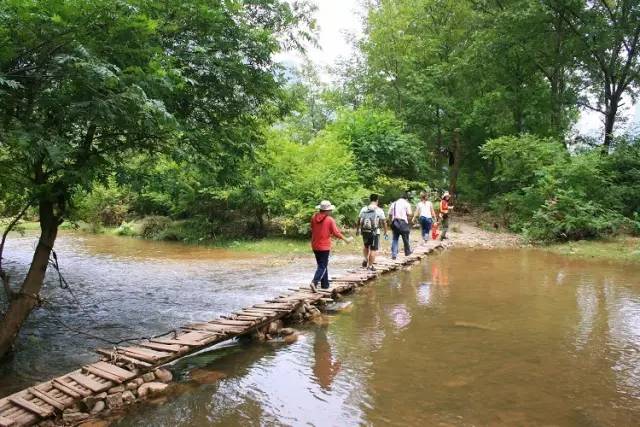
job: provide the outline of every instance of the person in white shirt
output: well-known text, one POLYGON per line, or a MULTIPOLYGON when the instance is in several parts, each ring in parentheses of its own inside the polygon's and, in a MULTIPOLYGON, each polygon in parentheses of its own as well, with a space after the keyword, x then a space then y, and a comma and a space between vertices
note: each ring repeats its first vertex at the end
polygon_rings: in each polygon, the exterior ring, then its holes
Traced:
POLYGON ((363 241, 363 255, 364 259, 362 263, 362 268, 367 268, 371 270, 375 270, 374 266, 376 253, 379 249, 380 231, 381 225, 384 230, 384 235, 387 239, 387 228, 384 211, 379 206, 379 196, 376 194, 371 194, 370 199, 370 204, 362 208, 359 215, 357 233, 362 233, 363 241))
POLYGON ((409 217, 411 217, 412 213, 411 205, 408 201, 408 194, 407 193, 391 204, 388 214, 391 224, 391 228, 393 233, 392 240, 391 251, 392 259, 396 259, 399 247, 399 238, 401 235, 403 242, 405 256, 409 256, 411 253, 409 237, 410 231, 409 217))
POLYGON ((429 201, 426 193, 422 191, 421 196, 421 201, 417 204, 413 219, 414 224, 417 218, 421 226, 422 238, 425 243, 429 240, 429 235, 433 222, 436 217, 434 209, 431 201, 429 201))

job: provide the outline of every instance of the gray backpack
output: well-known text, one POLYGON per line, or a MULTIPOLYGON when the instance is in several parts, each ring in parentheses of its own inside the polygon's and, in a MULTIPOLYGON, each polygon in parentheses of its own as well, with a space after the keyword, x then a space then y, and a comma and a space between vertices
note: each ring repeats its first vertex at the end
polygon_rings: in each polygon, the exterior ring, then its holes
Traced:
POLYGON ((376 233, 378 228, 379 222, 378 216, 376 210, 369 207, 362 215, 361 232, 364 233, 376 233))

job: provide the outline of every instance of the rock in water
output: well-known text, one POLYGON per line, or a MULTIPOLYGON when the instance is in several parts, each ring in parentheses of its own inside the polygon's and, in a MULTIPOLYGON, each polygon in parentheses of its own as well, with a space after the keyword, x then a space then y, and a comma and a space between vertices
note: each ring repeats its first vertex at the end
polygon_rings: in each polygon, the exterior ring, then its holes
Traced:
POLYGON ((298 339, 298 334, 299 333, 295 332, 294 333, 287 335, 283 338, 283 342, 289 344, 295 343, 298 339))
POLYGON ((163 368, 159 368, 154 371, 155 376, 159 381, 167 383, 171 381, 173 377, 171 371, 168 370, 163 368))
POLYGON ((475 323, 469 322, 460 321, 456 321, 455 323, 454 321, 454 326, 459 327, 477 329, 491 331, 495 331, 496 329, 492 327, 475 323))
POLYGON ((163 383, 157 382, 149 382, 142 385, 138 388, 138 394, 141 398, 161 393, 169 386, 163 383))
POLYGON ((295 333, 295 330, 291 328, 282 328, 280 331, 280 335, 283 336, 285 336, 290 335, 295 333))
POLYGON ((190 374, 191 379, 196 382, 200 384, 212 384, 217 382, 227 377, 225 373, 219 371, 215 371, 203 369, 194 369, 190 374))

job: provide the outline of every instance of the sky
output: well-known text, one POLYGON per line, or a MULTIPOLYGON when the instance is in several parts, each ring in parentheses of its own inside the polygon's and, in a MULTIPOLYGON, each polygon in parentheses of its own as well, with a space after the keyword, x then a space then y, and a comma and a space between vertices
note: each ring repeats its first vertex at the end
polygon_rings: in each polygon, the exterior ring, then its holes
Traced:
MULTIPOLYGON (((331 76, 327 68, 337 62, 341 57, 347 58, 354 54, 354 47, 348 39, 347 33, 358 37, 362 35, 362 17, 364 9, 360 0, 316 0, 317 11, 315 16, 318 26, 318 47, 308 47, 307 58, 318 67, 320 78, 326 82, 331 82, 331 76)), ((603 132, 602 114, 587 110, 582 112, 579 119, 575 126, 575 130, 582 135, 597 136, 603 132)), ((640 128, 640 104, 628 107, 623 114, 629 122, 617 131, 632 128, 640 128)), ((305 62, 305 58, 297 53, 285 52, 278 55, 275 59, 288 66, 296 66, 305 62)))
MULTIPOLYGON (((360 0, 314 0, 318 10, 315 15, 318 27, 318 47, 308 46, 307 51, 307 58, 313 62, 319 69, 321 78, 328 83, 331 79, 326 67, 334 65, 339 58, 351 56, 354 52, 353 46, 347 39, 347 34, 362 35, 361 16, 363 9, 360 5, 360 0)), ((292 52, 283 52, 275 58, 286 65, 301 65, 306 59, 299 54, 292 52)))

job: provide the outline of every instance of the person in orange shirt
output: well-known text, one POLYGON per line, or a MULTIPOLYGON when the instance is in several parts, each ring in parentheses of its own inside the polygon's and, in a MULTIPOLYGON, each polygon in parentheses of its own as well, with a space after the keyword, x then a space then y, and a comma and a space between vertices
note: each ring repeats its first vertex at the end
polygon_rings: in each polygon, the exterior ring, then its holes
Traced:
POLYGON ((439 215, 441 220, 441 225, 442 231, 441 240, 445 240, 449 225, 449 211, 453 209, 453 206, 449 206, 450 194, 448 191, 445 191, 440 202, 440 211, 439 215))
POLYGON ((331 237, 335 237, 346 242, 353 241, 352 237, 345 237, 338 228, 335 221, 331 216, 334 207, 330 201, 324 200, 316 207, 319 211, 311 218, 311 244, 317 263, 317 268, 310 287, 314 293, 319 283, 323 289, 329 288, 329 276, 328 269, 329 257, 332 244, 331 237))

